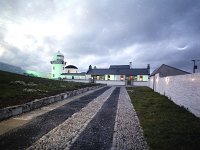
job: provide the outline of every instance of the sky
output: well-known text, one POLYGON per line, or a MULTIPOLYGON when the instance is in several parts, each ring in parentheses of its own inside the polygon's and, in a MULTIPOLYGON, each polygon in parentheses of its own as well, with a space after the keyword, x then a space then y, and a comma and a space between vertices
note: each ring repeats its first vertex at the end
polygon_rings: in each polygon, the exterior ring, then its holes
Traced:
MULTIPOLYGON (((20 66, 25 69, 47 72, 51 72, 51 66, 50 62, 54 54, 59 50, 64 54, 67 65, 74 65, 78 67, 80 72, 87 71, 89 64, 98 68, 106 68, 110 65, 128 65, 131 61, 134 68, 146 68, 147 64, 151 64, 151 72, 156 68, 163 64, 169 65, 191 72, 193 65, 192 59, 200 59, 200 0, 0 0, 0 62, 8 63, 13 65, 20 66)), ((197 64, 200 69, 200 60, 197 64)))

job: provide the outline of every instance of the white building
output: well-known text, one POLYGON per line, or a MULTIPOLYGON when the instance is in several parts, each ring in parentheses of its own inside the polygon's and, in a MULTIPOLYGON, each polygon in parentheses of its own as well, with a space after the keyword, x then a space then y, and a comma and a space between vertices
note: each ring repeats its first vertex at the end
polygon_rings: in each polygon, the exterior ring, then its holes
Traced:
POLYGON ((85 73, 78 73, 78 68, 76 66, 72 65, 67 65, 66 67, 66 62, 64 60, 64 55, 59 51, 53 56, 53 60, 50 63, 52 64, 51 79, 71 79, 69 80, 74 79, 85 79, 85 73))
POLYGON ((132 68, 132 63, 129 64, 131 65, 112 65, 108 68, 103 69, 99 68, 92 68, 90 65, 87 75, 90 75, 92 80, 97 83, 101 83, 117 85, 147 85, 147 82, 149 78, 150 72, 150 66, 148 63, 147 68, 132 68), (143 84, 140 83, 144 82, 143 83, 143 84))
POLYGON ((69 65, 65 66, 67 64, 64 60, 64 55, 58 51, 59 52, 54 55, 52 62, 51 60, 52 67, 51 78, 54 79, 61 79, 74 81, 79 82, 91 82, 108 84, 113 85, 135 85, 137 84, 142 85, 146 85, 149 78, 150 70, 150 65, 147 65, 147 68, 132 68, 132 63, 129 64, 131 65, 112 65, 108 68, 104 69, 96 68, 97 67, 92 68, 91 64, 86 74, 85 72, 79 73, 77 67, 73 65, 69 65))
POLYGON ((71 80, 71 79, 74 80, 85 80, 86 78, 86 73, 82 72, 84 73, 78 73, 78 68, 76 66, 72 65, 69 65, 65 67, 65 73, 62 73, 61 76, 62 79, 71 80))
POLYGON ((52 79, 56 79, 61 78, 61 75, 64 71, 66 63, 64 60, 64 55, 58 51, 53 57, 53 59, 50 63, 52 64, 52 68, 51 77, 52 79))

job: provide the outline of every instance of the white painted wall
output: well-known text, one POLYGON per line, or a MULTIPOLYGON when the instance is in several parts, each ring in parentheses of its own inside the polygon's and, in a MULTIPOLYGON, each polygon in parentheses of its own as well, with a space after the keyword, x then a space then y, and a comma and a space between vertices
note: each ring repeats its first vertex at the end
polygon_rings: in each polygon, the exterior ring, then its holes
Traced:
POLYGON ((125 85, 125 81, 121 81, 109 80, 96 80, 96 83, 104 84, 111 85, 125 85))
POLYGON ((62 78, 70 79, 73 80, 71 79, 82 80, 87 78, 84 76, 82 76, 78 75, 80 76, 74 75, 61 75, 62 78))
POLYGON ((91 75, 86 74, 86 78, 87 80, 92 78, 91 75))
POLYGON ((52 64, 52 67, 51 78, 54 79, 60 78, 62 73, 64 72, 64 64, 60 63, 61 64, 52 64))
POLYGON ((139 82, 136 81, 132 82, 132 85, 135 86, 148 86, 149 84, 149 82, 139 82))
POLYGON ((150 86, 153 90, 153 82, 154 84, 154 90, 159 93, 168 97, 177 104, 189 109, 192 113, 199 117, 200 117, 200 73, 197 73, 193 74, 181 75, 175 76, 171 76, 160 78, 158 73, 156 75, 154 80, 153 77, 150 78, 149 83, 149 88, 150 86))
MULTIPOLYGON (((95 84, 96 83, 103 84, 112 85, 110 86, 115 85, 124 86, 126 85, 126 81, 125 80, 123 81, 117 80, 119 81, 111 80, 96 80, 95 84)), ((86 79, 79 79, 77 78, 71 79, 72 78, 64 79, 66 81, 81 82, 85 83, 89 83, 89 79, 90 77, 89 75, 87 79, 87 76, 86 79)), ((138 86, 148 86, 149 84, 149 82, 136 82, 138 81, 135 82, 131 85, 138 86)))
POLYGON ((105 80, 115 80, 115 75, 110 75, 105 75, 105 80), (111 77, 109 78, 108 76, 109 76, 111 77))
POLYGON ((115 75, 114 80, 120 80, 120 78, 121 80, 120 75, 115 75))
POLYGON ((70 68, 65 68, 65 73, 78 73, 78 69, 70 68))
POLYGON ((141 81, 142 78, 142 81, 148 81, 148 75, 137 75, 137 81, 141 81), (141 80, 140 77, 140 76, 142 76, 141 80))

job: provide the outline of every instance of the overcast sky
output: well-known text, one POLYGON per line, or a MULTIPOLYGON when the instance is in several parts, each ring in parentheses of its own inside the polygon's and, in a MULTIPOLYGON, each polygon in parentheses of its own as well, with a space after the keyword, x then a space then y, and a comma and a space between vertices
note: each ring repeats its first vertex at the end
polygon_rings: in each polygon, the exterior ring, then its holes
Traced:
MULTIPOLYGON (((22 67, 22 68, 40 71, 51 72, 51 66, 50 62, 54 54, 59 50, 63 53, 68 64, 76 65, 80 71, 86 71, 90 64, 99 68, 105 68, 112 64, 127 64, 132 60, 134 68, 145 68, 147 64, 151 64, 151 71, 162 64, 170 65, 192 72, 192 59, 200 59, 200 0, 0 0, 0 61, 22 67)), ((198 65, 200 69, 200 61, 198 65)))

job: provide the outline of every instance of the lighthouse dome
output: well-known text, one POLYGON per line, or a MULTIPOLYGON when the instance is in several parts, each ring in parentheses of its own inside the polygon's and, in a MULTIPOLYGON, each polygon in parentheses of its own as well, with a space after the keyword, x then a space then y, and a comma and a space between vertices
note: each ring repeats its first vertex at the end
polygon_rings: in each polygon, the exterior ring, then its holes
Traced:
POLYGON ((53 60, 56 60, 54 61, 59 60, 64 60, 64 55, 59 51, 53 56, 53 60))
POLYGON ((73 69, 79 69, 75 66, 73 65, 69 65, 64 68, 73 69))

